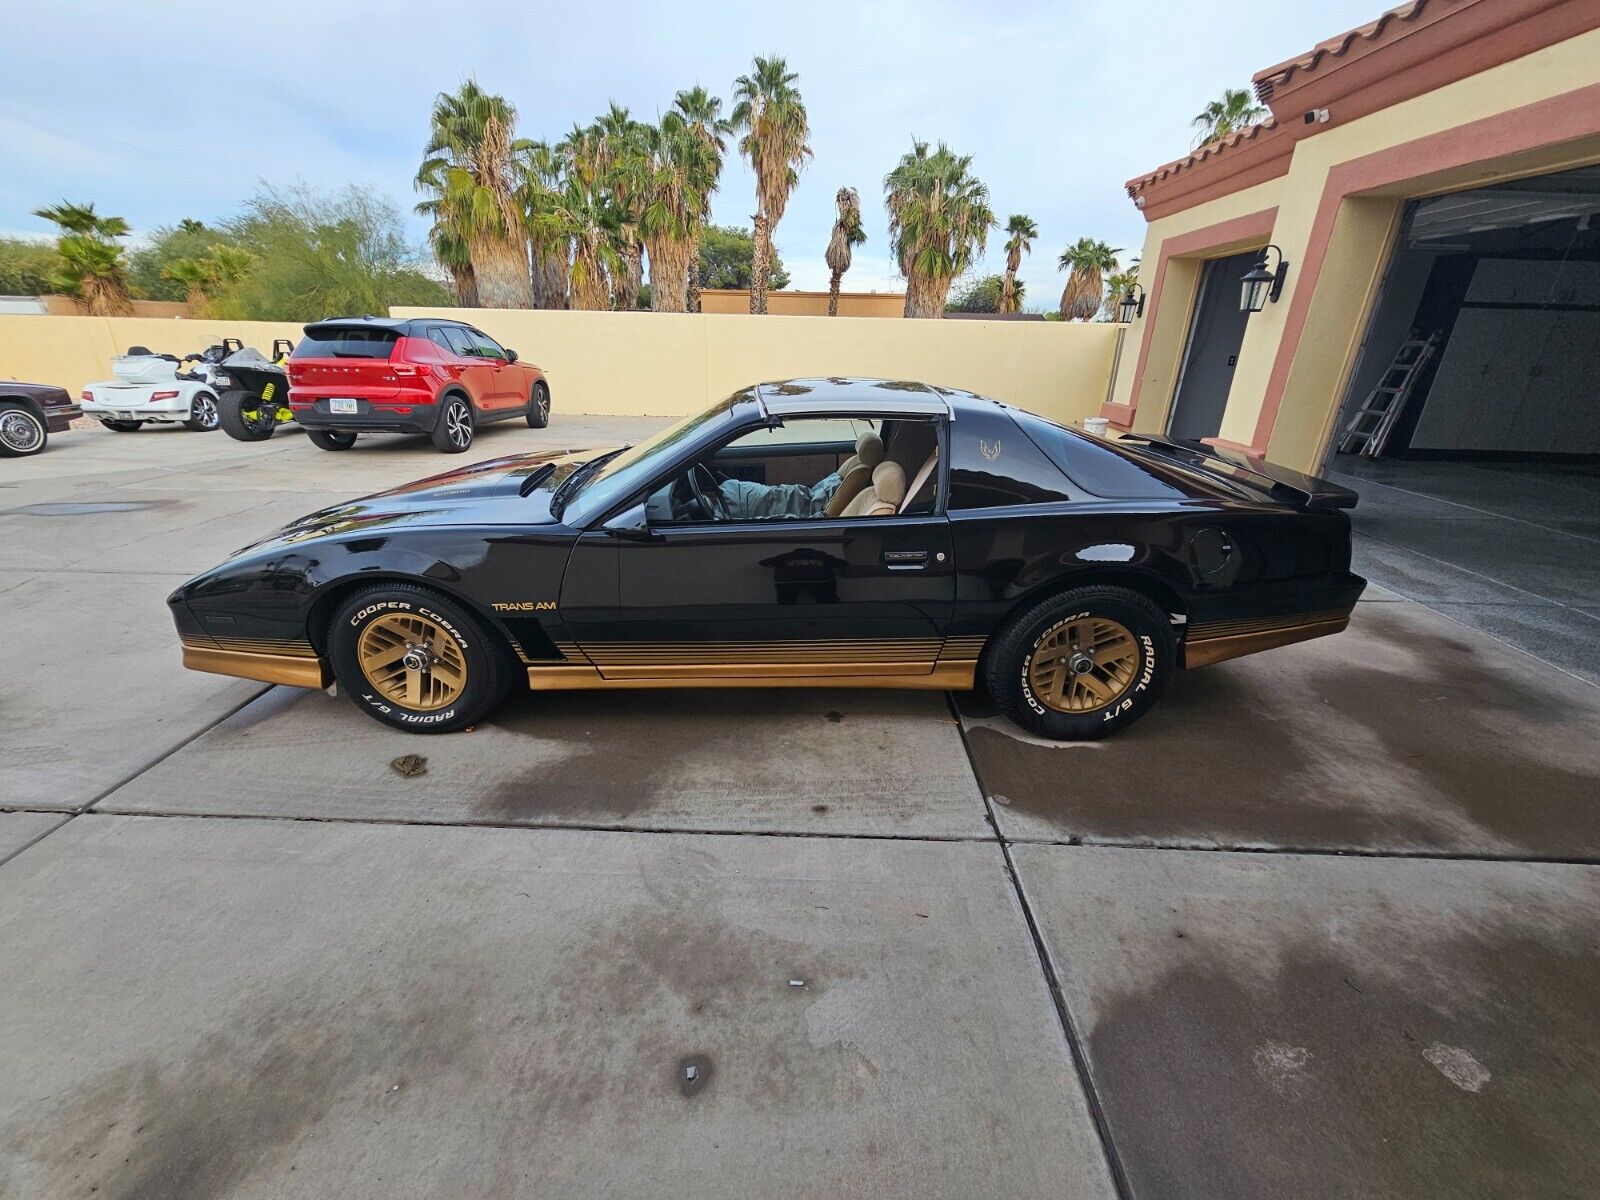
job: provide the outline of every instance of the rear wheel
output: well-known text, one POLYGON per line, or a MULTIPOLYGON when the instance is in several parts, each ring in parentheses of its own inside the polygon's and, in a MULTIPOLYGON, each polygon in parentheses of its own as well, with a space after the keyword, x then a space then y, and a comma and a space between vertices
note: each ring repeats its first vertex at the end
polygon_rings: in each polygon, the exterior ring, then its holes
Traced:
POLYGON ((545 381, 537 381, 533 386, 526 416, 528 427, 533 428, 545 428, 548 424, 550 413, 550 391, 545 381))
POLYGON ((140 429, 145 422, 136 420, 112 420, 108 419, 101 422, 105 428, 117 432, 134 432, 140 429))
POLYGON ((38 454, 45 449, 48 439, 48 426, 35 412, 23 405, 13 402, 0 403, 0 457, 23 457, 38 454))
POLYGON ((323 429, 307 429, 307 436, 311 443, 321 449, 328 451, 340 451, 349 449, 356 441, 356 434, 348 431, 323 429))
POLYGON ((216 397, 208 392, 202 392, 197 394, 192 402, 190 417, 183 423, 186 429, 198 432, 212 431, 218 428, 220 423, 220 414, 216 397))
POLYGON ((437 593, 410 584, 384 584, 359 592, 344 603, 334 617, 329 633, 329 652, 340 686, 371 717, 392 727, 418 732, 448 732, 464 728, 488 714, 504 698, 512 679, 504 649, 466 608, 437 593))
POLYGON ((474 418, 470 403, 462 396, 452 395, 445 398, 431 438, 436 448, 444 453, 461 453, 470 448, 474 435, 474 418))
POLYGON ((1009 718, 1032 732, 1057 740, 1090 740, 1106 736, 1138 720, 1157 701, 1176 664, 1176 648, 1167 614, 1142 594, 1116 587, 1086 587, 1055 595, 1011 619, 994 638, 985 659, 985 679, 998 705, 1009 718))
POLYGON ((225 433, 237 440, 251 442, 267 440, 273 435, 277 424, 276 406, 264 403, 260 397, 243 390, 233 390, 223 394, 219 401, 220 424, 225 433))

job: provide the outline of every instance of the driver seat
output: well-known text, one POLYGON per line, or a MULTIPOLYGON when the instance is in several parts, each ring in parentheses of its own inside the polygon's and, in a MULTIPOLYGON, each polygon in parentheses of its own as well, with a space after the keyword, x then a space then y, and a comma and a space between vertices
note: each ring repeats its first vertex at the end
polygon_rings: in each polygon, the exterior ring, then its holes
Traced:
POLYGON ((839 468, 841 482, 825 508, 825 516, 838 517, 846 508, 871 482, 874 471, 884 460, 884 444, 876 432, 868 431, 859 436, 856 443, 856 453, 839 468))
POLYGON ((872 483, 861 491, 845 507, 840 515, 845 517, 862 516, 885 516, 897 514, 906 494, 906 481, 903 469, 895 462, 882 462, 872 471, 872 483))

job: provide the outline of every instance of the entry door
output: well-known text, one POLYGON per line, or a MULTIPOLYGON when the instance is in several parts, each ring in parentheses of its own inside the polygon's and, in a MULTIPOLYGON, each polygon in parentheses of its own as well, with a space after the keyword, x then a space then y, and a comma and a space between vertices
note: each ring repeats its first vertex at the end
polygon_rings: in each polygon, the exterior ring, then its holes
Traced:
POLYGON ((948 522, 942 514, 657 526, 648 541, 617 539, 618 606, 609 613, 598 607, 563 609, 583 650, 607 678, 748 678, 930 674, 955 603, 953 555, 948 522))
POLYGON ((1252 269, 1260 253, 1251 251, 1207 262, 1202 269, 1201 284, 1168 429, 1169 436, 1194 440, 1218 435, 1249 316, 1240 310, 1241 278, 1252 269))

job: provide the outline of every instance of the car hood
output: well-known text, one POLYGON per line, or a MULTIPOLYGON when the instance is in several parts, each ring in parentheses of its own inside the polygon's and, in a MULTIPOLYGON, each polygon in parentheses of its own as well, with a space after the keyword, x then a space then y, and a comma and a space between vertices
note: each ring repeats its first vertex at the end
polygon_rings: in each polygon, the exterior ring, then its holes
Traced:
POLYGON ((70 403, 71 397, 65 390, 57 386, 17 381, 0 381, 0 393, 31 398, 46 406, 57 406, 70 403))
POLYGON ((573 470, 607 449, 549 451, 489 460, 307 514, 245 550, 295 543, 322 537, 395 527, 515 525, 521 527, 556 524, 551 508, 552 493, 573 470), (527 495, 520 494, 529 477, 543 470, 545 475, 527 495))

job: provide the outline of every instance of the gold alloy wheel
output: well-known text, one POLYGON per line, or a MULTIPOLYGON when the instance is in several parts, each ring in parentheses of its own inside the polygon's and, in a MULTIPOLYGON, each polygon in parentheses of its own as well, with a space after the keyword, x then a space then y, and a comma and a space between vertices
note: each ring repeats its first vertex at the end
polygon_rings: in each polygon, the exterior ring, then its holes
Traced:
POLYGON ((391 613, 379 617, 362 630, 357 647, 358 662, 366 679, 385 699, 415 711, 434 711, 457 701, 467 686, 467 668, 464 656, 454 637, 435 621, 415 614, 391 613))
POLYGON ((1035 696, 1046 706, 1065 713, 1084 713, 1098 710, 1118 701, 1135 680, 1139 659, 1137 644, 1132 634, 1122 625, 1106 618, 1087 616, 1058 625, 1036 645, 1028 666, 1028 683, 1035 696))

